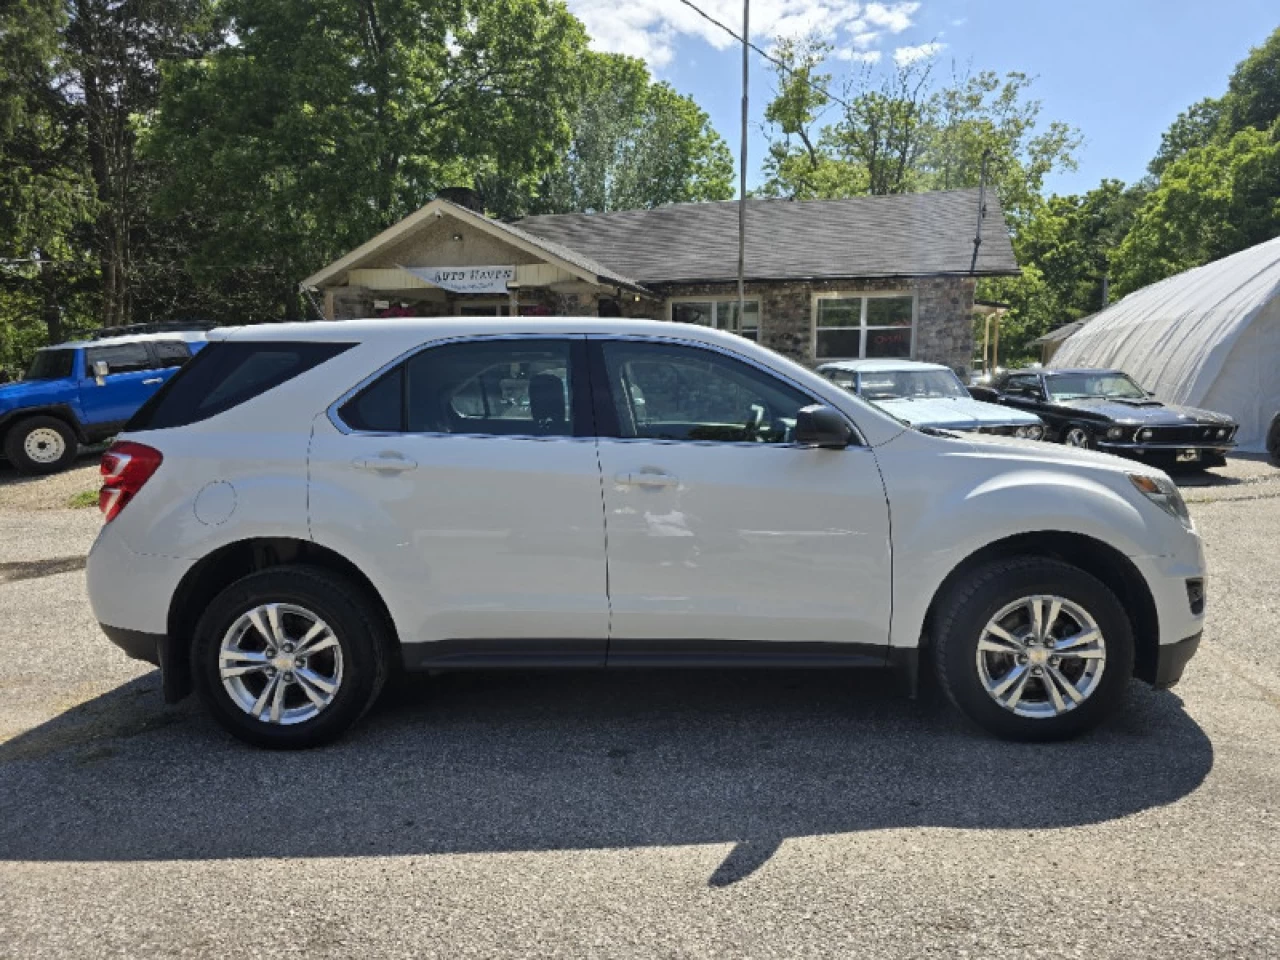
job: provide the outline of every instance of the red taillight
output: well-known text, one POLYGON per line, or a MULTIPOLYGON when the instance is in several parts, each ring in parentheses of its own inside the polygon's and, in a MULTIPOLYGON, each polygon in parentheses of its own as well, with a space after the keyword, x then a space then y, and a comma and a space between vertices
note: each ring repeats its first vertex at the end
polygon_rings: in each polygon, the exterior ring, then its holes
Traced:
POLYGON ((121 441, 114 444, 104 453, 100 467, 102 482, 99 498, 99 507, 107 523, 114 519, 157 470, 163 459, 160 451, 145 445, 128 441, 121 441))

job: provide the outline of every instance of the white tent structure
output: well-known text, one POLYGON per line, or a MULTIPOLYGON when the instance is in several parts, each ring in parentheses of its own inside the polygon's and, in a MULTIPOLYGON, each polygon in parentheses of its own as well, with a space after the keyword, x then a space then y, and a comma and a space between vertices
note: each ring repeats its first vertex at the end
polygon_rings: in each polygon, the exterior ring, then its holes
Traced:
POLYGON ((1103 311, 1065 341, 1052 358, 1052 368, 1090 367, 1124 370, 1164 402, 1192 406, 1229 414, 1239 422, 1238 443, 1241 450, 1263 452, 1269 423, 1280 410, 1280 238, 1276 238, 1217 261, 1162 280, 1129 295, 1103 311))

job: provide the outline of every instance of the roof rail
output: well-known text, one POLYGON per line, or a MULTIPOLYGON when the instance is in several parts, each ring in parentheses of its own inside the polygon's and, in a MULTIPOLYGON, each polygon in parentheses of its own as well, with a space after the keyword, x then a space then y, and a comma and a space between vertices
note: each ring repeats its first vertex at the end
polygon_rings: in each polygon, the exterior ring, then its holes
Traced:
POLYGON ((219 325, 213 321, 169 321, 167 322, 139 323, 112 327, 100 328, 87 335, 87 339, 95 339, 136 334, 210 330, 219 325))

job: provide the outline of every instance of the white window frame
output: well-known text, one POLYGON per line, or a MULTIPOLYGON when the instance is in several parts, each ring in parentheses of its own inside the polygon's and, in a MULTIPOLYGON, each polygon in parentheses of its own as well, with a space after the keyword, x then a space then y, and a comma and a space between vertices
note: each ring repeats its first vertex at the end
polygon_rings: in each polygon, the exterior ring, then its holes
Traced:
MULTIPOLYGON (((695 303, 713 303, 713 321, 718 321, 720 303, 738 303, 737 293, 728 295, 682 296, 668 299, 667 318, 668 322, 674 322, 675 307, 680 304, 695 303)), ((758 295, 744 297, 746 303, 755 303, 757 307, 756 343, 760 343, 764 325, 763 299, 758 295)), ((733 333, 739 333, 713 324, 711 329, 718 329, 733 333)))
POLYGON ((918 321, 918 298, 915 291, 910 289, 890 291, 825 291, 812 294, 811 313, 811 354, 815 362, 820 362, 866 358, 867 330, 900 329, 900 327, 877 326, 868 328, 867 323, 868 301, 872 299, 893 298, 897 299, 910 298, 912 304, 910 329, 911 333, 910 351, 908 357, 899 359, 914 359, 916 355, 916 340, 918 321), (858 356, 819 356, 818 351, 818 327, 819 304, 822 300, 843 300, 860 298, 859 327, 828 327, 822 329, 850 330, 856 329, 860 330, 858 356))

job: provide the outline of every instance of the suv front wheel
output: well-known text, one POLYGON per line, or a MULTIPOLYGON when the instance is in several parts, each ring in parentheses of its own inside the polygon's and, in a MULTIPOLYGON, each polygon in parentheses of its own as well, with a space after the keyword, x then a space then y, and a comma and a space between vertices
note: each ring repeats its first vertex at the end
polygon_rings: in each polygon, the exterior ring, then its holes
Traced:
POLYGON ((934 662, 942 688, 964 714, 991 733, 1011 739, 1041 741, 1069 738, 1096 726, 1119 705, 1134 667, 1134 644, 1131 625, 1120 601, 1103 583, 1081 569, 1053 559, 1025 556, 992 562, 975 570, 943 597, 933 622, 934 662))
POLYGON ((78 443, 74 432, 68 424, 58 418, 49 416, 35 416, 21 420, 10 428, 5 438, 4 448, 6 456, 17 471, 29 475, 38 475, 54 473, 68 466, 75 458, 78 452, 78 443))
POLYGON ((387 674, 387 638, 382 616, 356 584, 327 570, 305 566, 285 566, 254 573, 232 584, 215 598, 197 624, 193 661, 194 681, 199 694, 219 723, 238 738, 257 746, 281 749, 311 748, 333 741, 354 724, 375 701, 387 674))

